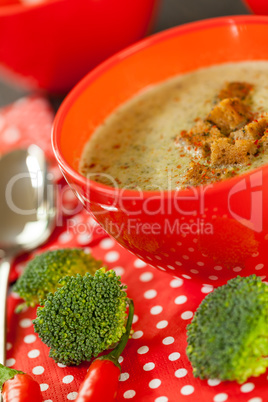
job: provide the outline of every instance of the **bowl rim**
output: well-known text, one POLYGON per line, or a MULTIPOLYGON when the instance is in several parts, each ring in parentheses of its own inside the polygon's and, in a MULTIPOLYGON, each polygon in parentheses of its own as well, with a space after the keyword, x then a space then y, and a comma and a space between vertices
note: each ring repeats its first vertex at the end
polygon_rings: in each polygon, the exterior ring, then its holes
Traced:
POLYGON ((13 4, 8 4, 0 6, 0 18, 3 17, 10 16, 22 13, 26 13, 31 10, 35 9, 48 7, 48 6, 56 3, 60 3, 64 0, 39 0, 38 2, 34 3, 29 2, 29 3, 25 2, 21 2, 13 4))
MULTIPOLYGON (((90 184, 91 193, 94 192, 114 198, 118 196, 118 191, 124 192, 124 197, 136 197, 142 193, 144 198, 148 198, 159 195, 164 199, 170 197, 170 195, 178 194, 182 197, 186 197, 192 195, 192 190, 199 192, 201 187, 211 186, 210 191, 212 194, 216 191, 224 191, 230 187, 230 181, 234 184, 239 181, 244 177, 263 169, 263 165, 242 174, 221 181, 199 186, 194 186, 186 189, 158 190, 133 190, 125 188, 117 188, 102 184, 87 178, 71 167, 64 158, 61 152, 60 141, 60 133, 65 119, 72 105, 85 89, 100 76, 123 59, 127 58, 145 48, 176 36, 186 35, 185 34, 204 29, 208 29, 216 27, 246 24, 261 24, 268 25, 268 16, 254 15, 231 15, 229 16, 210 18, 198 21, 190 22, 167 29, 149 36, 135 43, 116 53, 107 59, 92 70, 76 84, 63 101, 60 106, 55 116, 52 127, 51 138, 52 148, 56 159, 61 170, 66 172, 77 183, 82 187, 86 187, 90 184)), ((266 166, 268 172, 268 163, 266 166)))

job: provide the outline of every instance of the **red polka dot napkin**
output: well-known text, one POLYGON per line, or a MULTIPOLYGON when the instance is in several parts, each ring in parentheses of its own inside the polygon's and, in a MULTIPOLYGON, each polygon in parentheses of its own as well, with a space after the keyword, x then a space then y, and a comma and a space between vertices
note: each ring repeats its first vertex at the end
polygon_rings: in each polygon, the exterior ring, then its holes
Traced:
POLYGON ((36 142, 46 153, 47 157, 53 159, 53 153, 49 138, 50 140, 51 127, 54 115, 51 108, 47 100, 38 96, 32 96, 23 98, 4 108, 0 112, 0 126, 1 148, 1 153, 4 153, 16 147, 24 147, 36 142))
MULTIPOLYGON (((202 381, 193 377, 191 366, 186 355, 186 328, 199 304, 206 294, 211 291, 211 287, 201 286, 190 281, 177 278, 149 266, 125 250, 103 232, 86 211, 79 206, 64 186, 59 193, 61 210, 65 209, 55 231, 47 243, 30 255, 18 258, 13 266, 12 281, 22 272, 28 259, 43 250, 64 247, 83 247, 110 268, 114 269, 127 286, 127 294, 134 300, 135 312, 133 327, 134 332, 120 359, 122 369, 119 384, 117 401, 160 402, 268 402, 268 390, 267 373, 257 378, 251 378, 243 385, 215 380, 202 381)), ((59 402, 75 400, 79 386, 85 375, 90 362, 86 362, 77 367, 67 367, 61 364, 57 364, 48 356, 49 350, 34 333, 32 321, 35 317, 35 309, 28 308, 18 315, 13 312, 18 302, 17 296, 11 291, 8 301, 8 316, 7 365, 24 371, 32 375, 40 385, 44 401, 49 402, 59 402)), ((48 154, 53 158, 50 152, 50 129, 52 113, 46 101, 42 99, 27 98, 0 112, 0 127, 1 153, 11 148, 11 138, 6 133, 12 126, 13 138, 13 148, 35 140, 25 120, 22 125, 21 113, 26 113, 28 124, 33 121, 48 154), (36 119, 37 110, 42 119, 42 128, 36 119), (13 114, 16 120, 4 118, 13 114)))
POLYGON ((56 162, 50 141, 52 124, 54 116, 54 113, 48 101, 44 98, 34 94, 33 96, 23 97, 12 104, 0 109, 0 155, 10 151, 16 148, 25 148, 34 143, 43 149, 50 164, 51 169, 57 179, 59 178, 59 171, 56 166, 56 162))

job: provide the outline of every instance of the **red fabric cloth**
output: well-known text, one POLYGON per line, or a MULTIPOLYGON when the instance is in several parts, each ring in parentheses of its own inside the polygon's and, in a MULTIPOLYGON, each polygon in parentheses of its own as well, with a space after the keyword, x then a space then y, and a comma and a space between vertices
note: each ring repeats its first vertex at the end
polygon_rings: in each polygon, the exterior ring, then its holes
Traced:
MULTIPOLYGON (((110 268, 115 269, 127 286, 127 294, 134 300, 135 312, 133 327, 134 333, 121 357, 122 372, 119 383, 117 401, 160 402, 268 402, 267 373, 257 378, 250 378, 244 385, 239 385, 234 382, 202 381, 193 377, 191 366, 186 355, 186 328, 200 302, 212 288, 201 287, 190 280, 183 280, 157 270, 147 265, 124 249, 108 236, 79 205, 64 185, 58 193, 60 211, 57 228, 47 243, 30 255, 22 256, 15 261, 12 272, 11 280, 15 280, 22 271, 29 258, 46 249, 69 247, 86 247, 96 258, 100 259, 110 268)), ((35 317, 36 311, 30 308, 19 314, 13 313, 19 299, 11 290, 8 301, 7 365, 24 371, 33 376, 40 385, 44 401, 49 402, 59 402, 75 400, 79 386, 85 375, 90 362, 86 362, 77 367, 65 367, 56 363, 48 356, 49 350, 34 332, 32 321, 35 317)), ((53 116, 47 102, 41 98, 27 98, 3 110, 0 114, 0 130, 1 152, 5 152, 12 147, 24 145, 36 140, 29 129, 31 122, 35 121, 36 132, 38 132, 38 144, 43 147, 54 166, 50 145, 50 128, 53 116), (11 125, 14 133, 20 131, 20 138, 11 144, 9 136, 5 134, 11 125), (16 120, 10 119, 11 115, 16 116, 16 120), (44 117, 38 121, 37 115, 44 117)))

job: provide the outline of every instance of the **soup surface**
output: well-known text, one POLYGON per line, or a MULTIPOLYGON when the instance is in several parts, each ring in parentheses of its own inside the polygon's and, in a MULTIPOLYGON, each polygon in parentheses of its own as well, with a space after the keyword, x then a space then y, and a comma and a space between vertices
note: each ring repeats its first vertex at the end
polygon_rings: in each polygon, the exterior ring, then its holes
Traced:
POLYGON ((268 98, 268 61, 257 61, 225 64, 198 70, 194 72, 176 77, 145 90, 114 111, 93 134, 86 145, 80 161, 80 173, 100 183, 132 189, 153 190, 176 189, 218 181, 239 174, 268 162, 268 98))

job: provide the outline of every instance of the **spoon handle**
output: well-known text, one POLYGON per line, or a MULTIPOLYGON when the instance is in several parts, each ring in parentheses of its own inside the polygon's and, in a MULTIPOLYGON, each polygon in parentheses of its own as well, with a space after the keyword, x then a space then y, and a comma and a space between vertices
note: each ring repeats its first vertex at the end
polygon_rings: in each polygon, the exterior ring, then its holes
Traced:
POLYGON ((6 359, 6 326, 7 306, 7 301, 8 281, 11 263, 8 259, 5 259, 0 262, 0 363, 5 365, 6 359))

